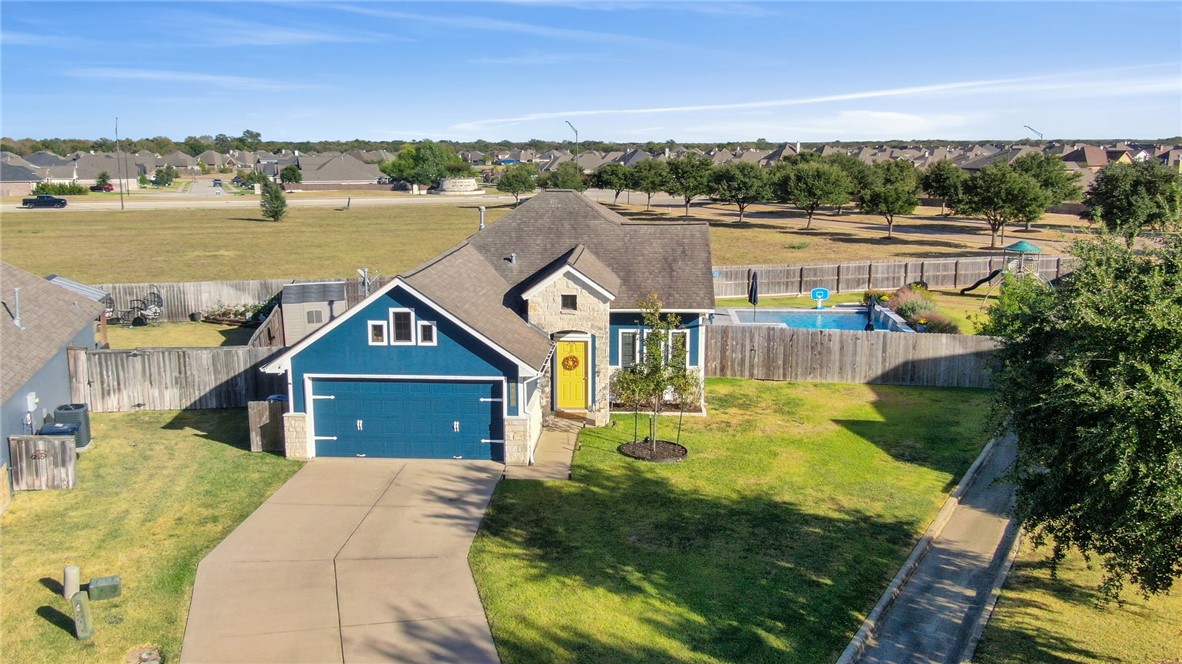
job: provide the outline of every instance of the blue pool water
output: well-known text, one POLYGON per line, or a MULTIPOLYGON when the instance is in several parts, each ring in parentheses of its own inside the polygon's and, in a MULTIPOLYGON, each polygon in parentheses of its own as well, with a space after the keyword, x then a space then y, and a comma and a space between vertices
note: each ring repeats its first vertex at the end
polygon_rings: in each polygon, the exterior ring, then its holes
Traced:
MULTIPOLYGON (((807 310, 803 309, 761 310, 754 316, 751 310, 736 309, 732 312, 741 324, 781 324, 798 329, 816 329, 861 331, 865 329, 867 318, 866 310, 860 308, 836 310, 831 309, 817 310, 807 310)), ((875 317, 875 328, 881 330, 899 331, 898 324, 878 313, 875 317)))

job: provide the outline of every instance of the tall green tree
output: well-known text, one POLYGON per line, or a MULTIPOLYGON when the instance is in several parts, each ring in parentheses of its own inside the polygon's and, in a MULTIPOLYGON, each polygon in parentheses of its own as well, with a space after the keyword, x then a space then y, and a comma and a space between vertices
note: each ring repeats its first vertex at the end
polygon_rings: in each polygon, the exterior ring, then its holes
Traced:
POLYGON ((714 169, 711 175, 711 194, 716 200, 737 205, 739 213, 738 223, 743 223, 746 208, 752 204, 772 199, 772 193, 768 176, 765 170, 754 163, 746 162, 729 162, 714 169))
POLYGON ((379 165, 379 170, 393 178, 422 186, 431 186, 448 175, 447 165, 464 163, 455 153, 445 146, 430 141, 426 141, 403 149, 394 160, 379 165))
POLYGON ((600 166, 591 177, 591 185, 596 188, 614 191, 613 203, 618 203, 618 196, 629 187, 629 170, 621 164, 616 162, 610 162, 600 166))
POLYGON ((108 172, 104 170, 98 173, 96 179, 96 186, 100 188, 105 188, 111 184, 110 180, 110 176, 108 172))
POLYGON ((906 215, 914 212, 919 203, 915 188, 901 183, 878 185, 867 191, 862 197, 861 208, 864 212, 880 215, 884 218, 888 226, 888 238, 893 238, 893 227, 896 215, 906 215))
POLYGON ((807 216, 806 229, 811 228, 811 222, 815 211, 823 205, 840 206, 849 202, 852 184, 842 170, 833 165, 813 160, 797 163, 788 163, 777 167, 772 173, 771 186, 777 200, 788 202, 805 211, 807 216))
POLYGON ((508 167, 497 182, 497 189, 513 195, 515 199, 515 207, 520 204, 520 194, 531 192, 536 188, 535 177, 536 173, 532 167, 526 164, 515 164, 508 167))
POLYGON ((298 183, 302 182, 302 172, 298 166, 294 164, 287 165, 280 172, 280 181, 285 184, 290 183, 298 183))
POLYGON ((651 200, 653 195, 666 190, 669 185, 669 171, 667 163, 663 160, 647 159, 638 163, 629 169, 629 189, 647 194, 646 210, 651 209, 651 200))
MULTIPOLYGON (((872 186, 876 183, 876 176, 871 165, 851 155, 837 153, 822 157, 822 161, 838 167, 844 172, 851 183, 851 199, 859 199, 872 186)), ((840 214, 842 205, 838 207, 837 213, 840 214)))
POLYGON ((1109 231, 1123 237, 1130 247, 1137 236, 1146 231, 1164 232, 1182 232, 1182 175, 1157 161, 1148 161, 1129 164, 1113 163, 1099 171, 1083 202, 1089 207, 1088 218, 1101 223, 1109 231))
POLYGON ((1071 251, 1080 261, 1054 290, 1032 277, 1008 278, 997 301, 992 305, 984 333, 1000 339, 998 397, 1019 444, 1013 476, 1017 486, 1016 515, 1037 541, 1053 542, 1052 561, 1060 560, 1069 547, 1099 558, 1105 572, 1104 589, 1114 596, 1127 580, 1148 594, 1165 593, 1182 573, 1182 240, 1176 237, 1149 251, 1136 252, 1109 236, 1092 242, 1076 242, 1071 251))
POLYGON ((264 217, 274 222, 280 221, 285 215, 287 211, 287 205, 284 193, 282 187, 278 184, 269 181, 263 184, 260 200, 260 207, 264 217))
POLYGON ((668 161, 669 177, 668 187, 665 191, 671 195, 682 197, 685 205, 685 211, 684 216, 689 216, 689 208, 692 201, 699 196, 707 196, 710 192, 710 176, 714 168, 712 160, 703 155, 692 153, 687 153, 680 157, 673 158, 668 161))
POLYGON ((1077 182, 1081 176, 1080 172, 1069 171, 1064 161, 1056 157, 1037 152, 1032 152, 1021 156, 1013 162, 1013 166, 1016 171, 1027 174, 1036 180, 1043 195, 1043 208, 1036 217, 1023 219, 1026 230, 1030 230, 1031 223, 1039 218, 1049 208, 1069 200, 1078 200, 1083 191, 1077 182))
POLYGON ((945 158, 933 163, 924 171, 920 181, 922 188, 929 196, 941 199, 941 215, 947 216, 947 202, 956 198, 959 194, 962 186, 967 177, 967 173, 961 167, 950 160, 945 158))
POLYGON ((1006 225, 1041 213, 1044 198, 1038 182, 1028 175, 1018 172, 1008 164, 998 163, 983 167, 964 182, 961 192, 953 201, 953 207, 961 214, 984 218, 991 230, 991 248, 996 248, 999 231, 1004 244, 1006 225))
POLYGON ((256 131, 247 129, 243 131, 239 139, 240 142, 245 149, 250 150, 256 150, 260 145, 262 141, 261 133, 256 131))
POLYGON ((539 186, 546 189, 570 189, 581 192, 587 189, 587 180, 581 168, 572 161, 568 161, 560 164, 550 171, 542 174, 539 178, 539 186))
POLYGON ((177 170, 170 164, 166 164, 166 166, 156 170, 153 180, 159 186, 170 186, 175 180, 177 176, 177 170))

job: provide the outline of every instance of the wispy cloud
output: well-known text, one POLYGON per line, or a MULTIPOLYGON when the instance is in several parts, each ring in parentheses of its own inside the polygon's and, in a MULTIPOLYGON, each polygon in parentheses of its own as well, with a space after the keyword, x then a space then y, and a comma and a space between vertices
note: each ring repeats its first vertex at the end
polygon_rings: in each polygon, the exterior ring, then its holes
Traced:
POLYGON ((569 40, 585 42, 643 45, 651 47, 667 47, 666 42, 650 38, 624 34, 567 28, 505 20, 481 16, 450 13, 443 15, 433 15, 354 5, 332 6, 338 10, 365 16, 442 26, 450 29, 463 28, 476 30, 517 34, 561 40, 569 40))
POLYGON ((711 15, 730 15, 750 17, 765 17, 774 14, 768 7, 753 4, 732 2, 717 2, 713 0, 704 0, 684 2, 589 2, 578 0, 500 0, 502 4, 534 6, 547 6, 586 11, 632 11, 647 10, 678 11, 711 15))
POLYGON ((315 86, 259 78, 167 70, 140 69, 105 67, 82 68, 71 71, 71 75, 78 78, 159 82, 190 83, 200 84, 224 89, 240 91, 271 92, 313 89, 315 86))
MULTIPOLYGON (((477 131, 488 128, 561 118, 687 113, 709 111, 745 111, 872 99, 919 96, 939 94, 944 99, 960 94, 1048 93, 1076 98, 1107 97, 1113 94, 1114 87, 1141 93, 1179 91, 1179 80, 1175 74, 1132 78, 1128 75, 1129 70, 1159 68, 1163 65, 1144 66, 1041 76, 973 80, 852 92, 826 95, 740 102, 617 109, 575 109, 530 113, 513 117, 478 120, 456 124, 451 128, 461 131, 477 131), (1109 81, 1100 82, 1100 76, 1123 73, 1109 81)), ((1176 69, 1176 64, 1165 65, 1176 69)))
POLYGON ((211 45, 222 46, 270 46, 305 45, 323 43, 371 43, 395 41, 413 41, 405 37, 365 31, 335 31, 316 26, 279 25, 222 18, 211 18, 204 16, 193 16, 202 30, 199 39, 211 45))
POLYGON ((523 66, 564 64, 574 62, 585 62, 591 59, 599 63, 618 62, 619 58, 596 55, 560 53, 545 53, 535 51, 515 56, 485 56, 472 59, 468 62, 478 65, 519 65, 523 66))
POLYGON ((51 45, 59 42, 61 37, 21 32, 5 31, 0 34, 0 42, 5 46, 19 45, 26 46, 42 46, 51 45))

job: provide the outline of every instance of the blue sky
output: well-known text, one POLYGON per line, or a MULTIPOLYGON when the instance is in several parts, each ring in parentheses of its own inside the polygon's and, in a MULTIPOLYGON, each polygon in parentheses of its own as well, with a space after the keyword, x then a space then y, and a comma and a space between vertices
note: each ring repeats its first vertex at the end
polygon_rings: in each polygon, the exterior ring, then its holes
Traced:
POLYGON ((245 128, 261 132, 265 140, 569 139, 571 122, 584 140, 706 142, 736 140, 805 141, 915 139, 1019 139, 1030 135, 1027 124, 1049 137, 1152 138, 1182 135, 1182 2, 1105 3, 931 2, 920 3, 530 2, 139 2, 65 3, 4 1, 0 6, 0 133, 9 137, 112 137, 116 115, 122 136, 239 135, 245 128))

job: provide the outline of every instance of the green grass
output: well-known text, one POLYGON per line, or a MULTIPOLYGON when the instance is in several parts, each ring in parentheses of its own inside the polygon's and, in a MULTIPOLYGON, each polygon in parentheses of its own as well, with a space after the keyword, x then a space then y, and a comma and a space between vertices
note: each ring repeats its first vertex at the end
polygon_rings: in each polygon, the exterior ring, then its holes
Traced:
POLYGON ((170 662, 178 659, 197 563, 239 523, 300 467, 300 463, 271 455, 248 453, 245 410, 219 411, 147 412, 93 415, 94 447, 78 459, 76 489, 18 493, 3 516, 3 553, 0 562, 0 630, 4 662, 20 663, 121 662, 129 650, 139 645, 159 644, 170 662), (120 575, 124 593, 117 599, 91 603, 96 635, 86 643, 75 640, 67 602, 59 595, 63 567, 71 564, 80 565, 84 584, 90 577, 120 575))
MULTIPOLYGON (((632 415, 615 416, 615 427, 582 431, 571 482, 502 481, 469 556, 501 658, 506 662, 819 662, 832 660, 841 651, 984 442, 984 415, 990 394, 982 391, 823 384, 799 384, 713 379, 708 384, 709 417, 686 418, 682 438, 691 454, 683 464, 646 464, 621 457, 615 448, 632 437, 632 415)), ((673 437, 676 418, 662 418, 662 437, 673 437)))
MULTIPOLYGON (((432 204, 428 205, 358 206, 345 211, 329 207, 293 207, 280 223, 263 221, 257 208, 166 209, 113 211, 80 211, 49 215, 6 213, 0 231, 3 260, 37 274, 59 274, 84 283, 117 283, 350 276, 361 266, 388 276, 407 270, 465 239, 478 229, 477 204, 432 204)), ((510 206, 488 206, 488 220, 491 224, 508 212, 510 206)))
POLYGON ((201 322, 176 322, 136 327, 108 326, 108 342, 113 349, 124 349, 166 347, 207 347, 245 345, 257 328, 225 325, 201 322))
POLYGON ((1173 594, 1145 599, 1127 588, 1120 603, 1103 601, 1097 590, 1102 575, 1098 565, 1091 570, 1079 554, 1070 554, 1060 566, 1057 579, 1052 579, 1046 560, 1049 548, 1034 550, 1025 541, 973 660, 979 664, 1022 664, 1029 662, 1069 663, 1161 662, 1182 660, 1182 596, 1176 586, 1173 594))
MULTIPOLYGON (((931 290, 931 294, 940 311, 959 326, 962 333, 970 334, 979 329, 975 319, 987 317, 987 303, 984 298, 984 292, 963 295, 955 290, 931 290)), ((785 296, 769 297, 760 296, 759 308, 805 307, 810 308, 815 307, 815 301, 807 297, 789 297, 785 296)), ((841 304, 860 303, 864 294, 860 292, 833 294, 830 299, 825 301, 825 306, 829 307, 841 304)), ((721 298, 715 301, 717 307, 751 307, 746 298, 721 298)))

